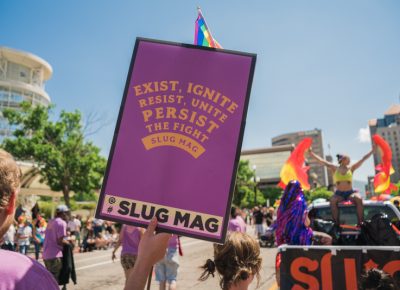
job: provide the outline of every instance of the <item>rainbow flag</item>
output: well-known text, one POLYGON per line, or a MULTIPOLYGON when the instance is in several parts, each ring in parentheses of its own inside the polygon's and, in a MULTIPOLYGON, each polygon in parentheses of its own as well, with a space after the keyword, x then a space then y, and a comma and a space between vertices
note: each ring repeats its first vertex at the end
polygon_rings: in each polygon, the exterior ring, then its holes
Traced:
POLYGON ((198 7, 198 16, 195 22, 195 35, 194 44, 197 45, 216 48, 222 48, 222 47, 212 36, 211 31, 210 31, 202 14, 200 9, 198 7))

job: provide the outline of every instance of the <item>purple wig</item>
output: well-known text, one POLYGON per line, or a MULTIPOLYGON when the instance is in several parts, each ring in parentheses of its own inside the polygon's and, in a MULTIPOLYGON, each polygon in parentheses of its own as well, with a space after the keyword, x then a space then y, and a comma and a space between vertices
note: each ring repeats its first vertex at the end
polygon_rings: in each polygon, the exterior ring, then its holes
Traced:
POLYGON ((276 241, 278 245, 284 244, 295 245, 310 245, 312 241, 312 230, 308 227, 305 226, 307 207, 304 194, 300 184, 297 180, 289 182, 284 191, 277 214, 277 219, 275 227, 276 229, 276 241))

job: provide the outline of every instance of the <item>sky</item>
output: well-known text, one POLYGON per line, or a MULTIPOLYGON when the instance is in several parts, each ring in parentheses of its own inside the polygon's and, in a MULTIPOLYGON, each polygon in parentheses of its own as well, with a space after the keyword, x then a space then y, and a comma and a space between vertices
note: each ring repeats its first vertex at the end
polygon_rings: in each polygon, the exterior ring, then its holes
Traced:
MULTIPOLYGON (((0 45, 33 53, 48 61, 53 68, 53 76, 46 84, 46 89, 56 106, 55 113, 64 110, 70 111, 78 109, 86 116, 93 114, 101 118, 102 129, 90 136, 91 140, 102 149, 102 155, 108 156, 136 36, 185 43, 193 43, 195 22, 197 15, 196 7, 200 6, 213 35, 225 49, 256 53, 257 59, 242 149, 262 148, 271 146, 271 138, 286 133, 317 128, 322 129, 325 154, 348 153, 353 160, 358 160, 371 149, 367 128, 369 119, 383 117, 384 112, 393 104, 400 102, 400 1, 341 0, 331 1, 274 1, 270 0, 250 1, 121 1, 90 0, 82 1, 34 1, 22 0, 18 1, 0 1, 0 45)), ((374 175, 372 158, 355 173, 355 179, 365 181, 367 175, 374 175)))

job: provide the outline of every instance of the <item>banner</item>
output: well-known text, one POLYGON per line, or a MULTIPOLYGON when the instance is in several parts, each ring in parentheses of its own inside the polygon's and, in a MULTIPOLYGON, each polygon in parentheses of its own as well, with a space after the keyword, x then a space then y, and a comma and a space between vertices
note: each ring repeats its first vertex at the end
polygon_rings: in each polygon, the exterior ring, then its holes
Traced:
POLYGON ((374 268, 378 268, 383 270, 395 278, 397 282, 400 282, 400 247, 374 247, 362 246, 334 247, 313 246, 307 247, 283 246, 279 248, 281 254, 280 281, 282 290, 297 289, 322 289, 326 290, 339 289, 355 290, 358 289, 358 283, 363 270, 374 268))
POLYGON ((95 217, 140 226, 146 226, 154 215, 159 219, 159 230, 216 242, 223 242, 225 238, 245 122, 256 58, 255 54, 250 54, 183 44, 138 38, 136 42, 105 176, 95 217))

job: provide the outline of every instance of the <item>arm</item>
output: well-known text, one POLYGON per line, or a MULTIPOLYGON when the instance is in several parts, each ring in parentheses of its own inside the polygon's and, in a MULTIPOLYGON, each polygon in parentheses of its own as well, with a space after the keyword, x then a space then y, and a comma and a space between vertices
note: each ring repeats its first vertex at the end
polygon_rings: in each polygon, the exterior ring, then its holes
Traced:
POLYGON ((63 246, 65 244, 69 244, 69 241, 64 238, 67 237, 67 232, 66 234, 67 225, 65 221, 64 223, 60 224, 57 225, 57 233, 58 237, 57 242, 60 246, 63 246))
POLYGON ((152 267, 155 263, 162 259, 165 255, 168 244, 169 239, 172 235, 164 233, 156 234, 154 232, 157 225, 157 219, 153 218, 150 223, 146 231, 143 235, 139 244, 138 258, 135 263, 133 270, 129 276, 126 283, 125 290, 142 290, 145 288, 146 282, 152 267))
POLYGON ((311 157, 319 163, 323 165, 328 167, 328 168, 332 170, 336 170, 336 166, 333 164, 329 162, 317 155, 312 151, 310 149, 309 153, 311 157))
POLYGON ((360 160, 351 166, 351 171, 353 172, 361 166, 373 153, 375 149, 374 147, 370 152, 369 152, 360 160))

